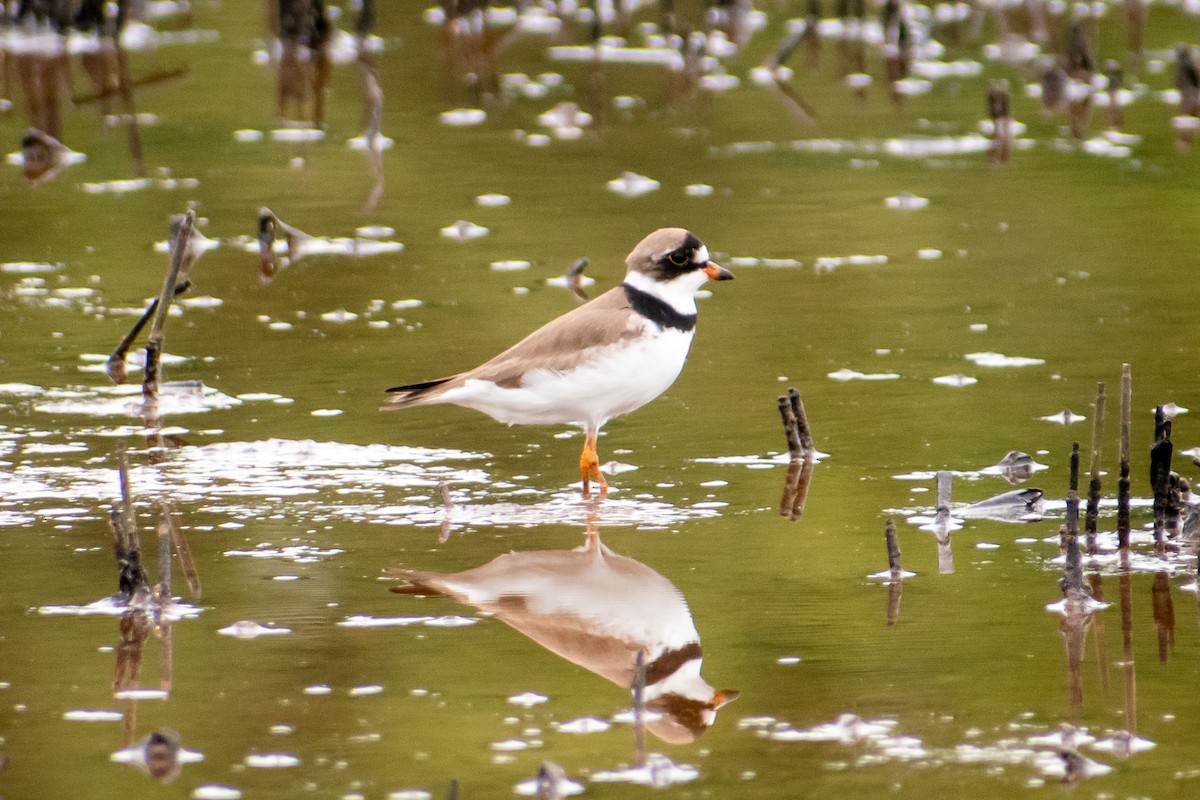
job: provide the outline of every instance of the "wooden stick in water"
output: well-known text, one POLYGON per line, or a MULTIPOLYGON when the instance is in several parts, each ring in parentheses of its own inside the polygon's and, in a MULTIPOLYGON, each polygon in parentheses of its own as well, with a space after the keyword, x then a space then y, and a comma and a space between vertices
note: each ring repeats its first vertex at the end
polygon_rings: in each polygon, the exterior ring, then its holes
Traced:
POLYGON ((801 445, 806 453, 813 451, 813 440, 811 430, 805 409, 799 391, 793 387, 788 389, 788 396, 791 407, 796 419, 801 445))
POLYGON ((940 523, 944 517, 949 518, 949 507, 951 500, 952 478, 952 472, 943 469, 936 474, 936 511, 940 523))
POLYGON ((788 396, 780 396, 777 401, 783 424, 784 430, 788 445, 789 454, 794 461, 804 457, 804 449, 800 435, 798 421, 792 405, 788 396))
POLYGON ((938 472, 936 477, 937 493, 937 508, 935 522, 935 535, 937 540, 938 560, 938 570, 940 574, 950 574, 955 571, 951 546, 950 525, 950 510, 952 479, 952 473, 946 469, 938 472))
POLYGON ((1101 486, 1100 470, 1104 411, 1105 407, 1105 385, 1102 381, 1097 387, 1090 459, 1090 474, 1085 522, 1085 530, 1088 554, 1094 556, 1097 552, 1096 539, 1101 486))
POLYGON ((811 430, 800 394, 795 388, 789 388, 788 395, 779 397, 777 401, 783 424, 791 461, 785 481, 785 486, 780 505, 780 514, 795 522, 802 516, 814 467, 814 449, 811 430))
POLYGON ((793 522, 799 520, 803 514, 815 463, 812 453, 808 453, 801 459, 791 461, 785 478, 785 485, 780 504, 780 515, 786 517, 793 522))
POLYGON ((885 525, 885 540, 888 554, 889 568, 892 577, 889 582, 886 621, 889 627, 894 626, 898 620, 903 581, 902 577, 901 554, 897 540, 895 522, 888 518, 885 525))
POLYGON ((153 420, 156 424, 147 427, 157 427, 159 388, 161 377, 160 359, 165 335, 164 328, 170 305, 175 294, 181 268, 185 259, 195 220, 195 212, 189 209, 180 223, 172 245, 170 266, 160 294, 146 350, 143 387, 144 409, 143 413, 148 421, 153 420))
MULTIPOLYGON (((127 378, 125 363, 125 358, 135 339, 147 323, 156 315, 160 302, 160 298, 154 298, 148 307, 110 356, 106 364, 106 371, 112 381, 117 384, 123 384, 127 378)), ((193 227, 190 233, 187 237, 174 291, 175 298, 187 291, 191 286, 190 273, 196 262, 204 251, 203 242, 206 238, 193 227)), ((178 245, 177 236, 183 225, 184 215, 176 215, 171 218, 171 238, 170 243, 172 258, 178 245)))
POLYGON ((1130 466, 1129 461, 1130 445, 1131 405, 1131 367, 1127 363, 1122 365, 1121 388, 1121 414, 1119 450, 1118 510, 1117 527, 1119 550, 1127 556, 1129 547, 1130 521, 1130 466))
POLYGON ((1081 554, 1078 543, 1078 523, 1079 507, 1078 488, 1079 466, 1079 443, 1073 443, 1070 466, 1069 488, 1066 509, 1066 554, 1061 587, 1064 594, 1069 600, 1086 594, 1083 580, 1081 554))
POLYGON ((1066 523, 1069 537, 1075 537, 1078 533, 1079 501, 1078 492, 1080 450, 1078 442, 1073 442, 1070 460, 1069 485, 1066 506, 1066 523))
POLYGON ((1162 406, 1157 406, 1155 413, 1155 440, 1150 452, 1150 480, 1153 492, 1154 532, 1155 549, 1159 552, 1163 550, 1173 447, 1171 440, 1172 422, 1165 417, 1162 406))
POLYGON ((896 529, 894 521, 890 518, 886 521, 885 528, 885 539, 888 556, 889 568, 893 578, 897 578, 902 571, 901 564, 901 552, 898 545, 896 534, 896 529))

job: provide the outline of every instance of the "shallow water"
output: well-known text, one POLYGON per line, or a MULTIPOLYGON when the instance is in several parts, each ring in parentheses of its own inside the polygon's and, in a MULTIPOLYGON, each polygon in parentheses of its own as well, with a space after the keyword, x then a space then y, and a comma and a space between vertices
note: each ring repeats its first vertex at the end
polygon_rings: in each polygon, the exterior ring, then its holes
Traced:
MULTIPOLYGON (((673 71, 652 33, 635 30, 598 73, 563 47, 588 36, 532 17, 499 56, 505 99, 481 99, 456 70, 419 6, 380 4, 375 55, 383 104, 382 184, 363 148, 362 83, 352 54, 333 68, 324 135, 279 125, 261 11, 209 1, 153 24, 169 36, 129 55, 133 76, 187 66, 186 77, 135 93, 148 173, 138 180, 122 125, 106 125, 91 106, 64 113, 62 142, 87 157, 34 187, 11 165, 0 176, 0 301, 0 797, 442 797, 456 779, 464 796, 511 796, 551 760, 591 796, 624 796, 646 782, 678 796, 859 798, 1060 793, 1065 735, 1087 797, 1185 797, 1197 792, 1200 652, 1194 554, 1157 558, 1148 535, 1148 459, 1155 404, 1199 408, 1191 343, 1198 302, 1191 288, 1199 153, 1175 147, 1172 46, 1195 29, 1179 8, 1152 4, 1144 69, 1126 63, 1126 139, 1099 140, 1101 107, 1082 146, 1024 92, 1034 72, 993 60, 994 23, 916 70, 931 86, 893 106, 874 50, 865 101, 844 80, 836 41, 825 38, 816 68, 797 50, 792 85, 816 117, 809 121, 754 75, 803 12, 800 4, 764 3, 764 26, 695 88, 673 71), (597 506, 577 498, 578 432, 502 425, 453 406, 380 414, 384 388, 470 367, 576 303, 558 279, 584 256, 593 296, 620 280, 625 253, 652 228, 689 227, 738 278, 711 288, 687 368, 663 398, 607 426, 599 444, 614 492, 597 506), (579 578, 507 589, 516 598, 548 597, 556 627, 483 602, 393 594, 388 567, 456 574, 512 552, 561 554, 583 545, 590 525, 609 548, 674 587, 635 614, 596 615, 579 578), (1096 603, 1069 618, 1055 612, 1063 566, 1058 543, 1071 442, 1090 443, 1096 382, 1106 381, 1105 496, 1115 498, 1117 385, 1122 361, 1133 365, 1134 557, 1127 571, 1111 555, 1115 508, 1102 506, 1100 555, 1083 563, 1096 603), (617 640, 623 657, 690 638, 702 640, 707 688, 740 692, 700 737, 637 735, 629 688, 563 641, 565 625, 597 651, 617 640), (163 281, 168 217, 192 204, 212 240, 166 326, 163 458, 149 451, 136 391, 111 387, 102 363, 163 281), (119 442, 130 448, 132 492, 151 580, 158 576, 155 527, 169 502, 187 539, 202 591, 196 597, 176 561, 168 623, 152 629, 106 600, 117 587, 109 525, 119 442), (788 461, 775 398, 792 385, 802 392, 821 458, 799 522, 778 514, 788 461), (1024 485, 1046 492, 1040 512, 1021 523, 966 509, 1013 488, 990 468, 1015 449, 1044 465, 1024 485), (1026 125, 1008 167, 989 166, 979 125, 988 78, 1011 80, 1014 117, 1026 125), (260 207, 309 235, 305 255, 262 282, 256 237, 260 207), (177 730, 185 762, 166 788, 139 772, 136 744, 161 729, 177 730), (896 519, 907 580, 871 579, 888 566, 882 529, 896 519), (951 517, 938 533, 935 473, 955 473, 951 517), (1128 758, 1112 740, 1121 730, 1137 733, 1128 758)), ((1175 469, 1191 479, 1197 425, 1186 412, 1174 417, 1175 469)), ((1124 52, 1119 6, 1098 21, 1100 57, 1124 52)), ((0 130, 15 147, 27 125, 17 82, 0 130)), ((636 607, 636 591, 607 592, 636 607)))

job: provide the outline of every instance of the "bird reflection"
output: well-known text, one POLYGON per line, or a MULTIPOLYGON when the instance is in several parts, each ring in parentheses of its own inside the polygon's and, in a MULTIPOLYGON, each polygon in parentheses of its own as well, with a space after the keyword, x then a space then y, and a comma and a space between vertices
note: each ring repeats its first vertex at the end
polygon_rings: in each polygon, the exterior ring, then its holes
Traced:
POLYGON ((639 561, 617 554, 602 543, 594 528, 589 528, 585 544, 575 549, 507 553, 480 567, 452 574, 398 568, 388 571, 405 582, 391 589, 398 594, 443 595, 486 611, 557 655, 626 688, 639 689, 646 713, 645 728, 664 741, 679 744, 691 742, 715 722, 717 710, 738 697, 736 690, 716 690, 700 676, 702 654, 699 636, 684 598, 670 581, 639 561), (644 680, 639 680, 638 660, 644 662, 644 680))

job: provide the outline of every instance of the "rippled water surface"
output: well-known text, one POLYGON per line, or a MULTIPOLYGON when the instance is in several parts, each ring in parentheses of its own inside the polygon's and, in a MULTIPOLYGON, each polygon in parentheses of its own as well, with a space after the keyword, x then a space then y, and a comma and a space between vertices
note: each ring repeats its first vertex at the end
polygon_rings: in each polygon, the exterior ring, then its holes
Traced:
MULTIPOLYGON (((22 57, 63 43, 47 32, 3 31, 0 138, 12 152, 0 180, 0 797, 438 798, 532 795, 543 761, 560 767, 559 790, 601 796, 876 798, 1059 796, 1177 798, 1200 794, 1196 520, 1156 553, 1148 476, 1156 406, 1171 403, 1175 471, 1198 477, 1195 263, 1200 156, 1177 93, 1175 43, 1196 38, 1191 8, 1151 2, 1142 59, 1130 55, 1122 4, 1048 4, 1046 52, 1063 52, 1071 15, 1086 30, 1098 75, 1108 57, 1124 66, 1115 102, 1099 77, 1083 136, 1041 111, 1038 48, 1029 44, 1024 11, 954 23, 968 5, 906 6, 915 62, 889 92, 885 26, 824 20, 781 57, 780 44, 803 29, 806 3, 760 0, 740 30, 708 35, 706 57, 665 35, 659 4, 640 2, 624 29, 601 1, 605 39, 593 45, 589 3, 491 9, 481 37, 446 35, 439 12, 408 2, 379 3, 370 38, 356 43, 357 3, 336 10, 324 115, 277 104, 279 51, 260 2, 152 3, 148 27, 126 29, 124 95, 89 100, 95 40, 71 39, 54 174, 26 180, 19 145, 31 122, 22 57), (470 368, 576 304, 562 276, 586 257, 584 291, 596 295, 621 281, 624 256, 645 234, 664 225, 690 228, 738 279, 710 286, 687 368, 661 399, 605 426, 599 449, 613 492, 599 503, 579 499, 578 430, 512 426, 449 405, 383 414, 384 389, 470 368), (128 358, 129 385, 112 385, 104 361, 163 284, 172 216, 191 208, 207 242, 166 322, 159 443, 142 415, 140 342, 128 358), (1099 537, 1083 559, 1083 589, 1064 601, 1061 539, 1072 441, 1081 442, 1085 492, 1098 382, 1106 383, 1099 537), (170 592, 120 599, 110 520, 122 447, 149 584, 169 579, 170 592), (776 397, 798 387, 820 452, 799 514, 776 397), (1115 552, 1120 365, 1132 366, 1132 547, 1127 559, 1115 552), (991 163, 986 90, 1007 78, 1018 132, 1008 165, 991 163), (894 519, 906 578, 892 581, 883 534, 894 519), (174 523, 185 549, 164 572, 157 548, 174 523), (1021 484, 1003 480, 1009 451, 1030 454, 1021 484), (938 514, 938 472, 952 473, 952 501, 938 514), (259 250, 260 218, 273 220, 274 242, 259 250)), ((676 2, 677 29, 705 31, 705 2, 676 2)))

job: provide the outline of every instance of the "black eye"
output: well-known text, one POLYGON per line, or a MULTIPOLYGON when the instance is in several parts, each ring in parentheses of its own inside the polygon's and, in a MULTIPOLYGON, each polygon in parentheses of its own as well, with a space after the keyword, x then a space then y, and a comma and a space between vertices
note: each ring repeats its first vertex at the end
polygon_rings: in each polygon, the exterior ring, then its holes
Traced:
POLYGON ((690 260, 689 254, 681 251, 676 251, 671 253, 667 257, 669 262, 676 267, 682 267, 688 264, 690 260))

